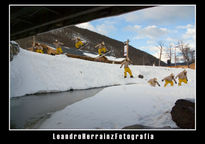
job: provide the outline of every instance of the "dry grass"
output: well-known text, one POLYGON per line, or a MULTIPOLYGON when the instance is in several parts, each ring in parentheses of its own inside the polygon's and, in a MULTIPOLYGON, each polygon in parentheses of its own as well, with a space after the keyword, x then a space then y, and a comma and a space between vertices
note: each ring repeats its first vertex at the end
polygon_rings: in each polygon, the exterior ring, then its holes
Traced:
MULTIPOLYGON (((167 67, 174 68, 188 68, 188 67, 183 65, 179 65, 177 66, 169 66, 167 67)), ((195 69, 195 63, 193 63, 189 65, 189 68, 194 69, 195 69)))

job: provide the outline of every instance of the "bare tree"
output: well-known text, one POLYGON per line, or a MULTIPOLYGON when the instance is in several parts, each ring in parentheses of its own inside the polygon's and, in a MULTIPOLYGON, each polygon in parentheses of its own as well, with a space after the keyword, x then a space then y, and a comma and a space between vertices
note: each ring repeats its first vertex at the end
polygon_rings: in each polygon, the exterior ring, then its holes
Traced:
POLYGON ((174 59, 175 57, 175 67, 176 65, 177 58, 176 51, 177 46, 175 46, 174 59))
POLYGON ((186 62, 188 67, 189 67, 189 63, 191 62, 193 57, 194 57, 195 52, 193 49, 192 51, 189 45, 190 44, 185 44, 184 42, 180 40, 180 42, 179 40, 176 47, 179 48, 180 51, 182 56, 183 56, 184 61, 186 62))
POLYGON ((174 47, 172 43, 170 43, 168 47, 166 49, 166 56, 168 59, 171 65, 173 52, 173 47, 174 47))
POLYGON ((195 50, 191 50, 190 53, 190 60, 192 63, 195 62, 195 50))
POLYGON ((170 43, 169 48, 169 53, 168 54, 170 62, 171 64, 172 56, 172 45, 170 43))
POLYGON ((163 41, 158 41, 157 43, 157 47, 158 47, 160 51, 159 58, 159 66, 160 66, 162 54, 163 48, 164 50, 165 42, 163 41))

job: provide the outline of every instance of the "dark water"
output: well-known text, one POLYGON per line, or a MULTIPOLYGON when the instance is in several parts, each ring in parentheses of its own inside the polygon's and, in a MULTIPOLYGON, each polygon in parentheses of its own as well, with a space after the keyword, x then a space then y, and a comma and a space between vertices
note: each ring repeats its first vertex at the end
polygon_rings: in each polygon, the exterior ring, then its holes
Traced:
POLYGON ((10 128, 13 129, 33 129, 37 128, 39 123, 49 117, 52 113, 62 109, 69 105, 89 97, 93 96, 103 89, 104 88, 94 88, 96 89, 80 90, 65 92, 54 93, 42 94, 32 95, 13 98, 11 98, 10 103, 10 128))

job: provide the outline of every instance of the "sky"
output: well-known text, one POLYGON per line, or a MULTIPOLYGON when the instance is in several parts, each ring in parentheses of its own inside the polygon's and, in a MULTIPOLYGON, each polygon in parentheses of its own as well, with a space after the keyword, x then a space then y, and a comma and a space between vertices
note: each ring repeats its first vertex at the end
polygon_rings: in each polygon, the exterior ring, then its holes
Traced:
MULTIPOLYGON (((196 9, 195 5, 161 5, 159 6, 153 7, 131 12, 115 16, 97 19, 92 21, 87 22, 76 25, 76 26, 90 30, 101 34, 106 36, 123 42, 129 39, 130 41, 130 45, 136 48, 144 51, 158 58, 159 58, 159 53, 158 42, 160 41, 164 42, 166 46, 172 45, 176 44, 178 40, 182 40, 185 44, 189 44, 191 49, 196 49, 196 9)), ((163 50, 162 60, 166 62, 167 61, 166 50, 163 50)))

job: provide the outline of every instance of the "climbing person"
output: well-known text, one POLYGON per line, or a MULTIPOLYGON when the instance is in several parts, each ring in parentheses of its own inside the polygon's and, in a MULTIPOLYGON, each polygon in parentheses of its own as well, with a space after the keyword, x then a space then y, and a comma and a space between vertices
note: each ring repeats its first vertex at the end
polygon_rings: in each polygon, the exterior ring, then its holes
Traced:
POLYGON ((36 43, 35 46, 35 51, 38 53, 43 53, 43 47, 39 44, 41 43, 36 43))
POLYGON ((43 52, 44 54, 48 54, 48 52, 49 50, 47 45, 43 44, 41 44, 42 49, 43 47, 43 52))
POLYGON ((76 37, 71 39, 75 41, 75 46, 77 49, 84 45, 84 44, 80 38, 81 37, 76 37))
POLYGON ((132 73, 129 67, 127 66, 132 63, 131 62, 131 61, 128 57, 126 58, 125 59, 121 64, 120 68, 122 68, 123 64, 124 66, 124 78, 128 77, 127 76, 127 71, 129 73, 130 77, 130 78, 134 78, 133 77, 132 73))
POLYGON ((181 84, 183 81, 186 85, 188 81, 187 76, 187 72, 188 71, 184 70, 178 74, 175 78, 176 80, 178 78, 179 83, 178 81, 178 86, 181 86, 181 84))
POLYGON ((54 40, 56 41, 52 43, 55 45, 56 49, 56 53, 58 54, 62 54, 63 52, 61 46, 61 45, 65 45, 63 43, 57 40, 54 40))
POLYGON ((171 84, 169 85, 173 86, 173 81, 171 80, 174 80, 175 84, 177 84, 176 80, 174 78, 174 74, 172 72, 171 74, 163 79, 161 80, 164 81, 165 80, 164 88, 165 86, 166 88, 167 84, 171 84))
POLYGON ((155 87, 157 83, 158 86, 160 86, 160 85, 157 80, 157 78, 153 78, 148 81, 148 82, 151 86, 155 87))
POLYGON ((99 56, 101 56, 103 51, 104 54, 105 52, 106 54, 107 50, 105 46, 105 44, 106 43, 102 42, 94 47, 97 48, 98 46, 98 52, 99 56))

